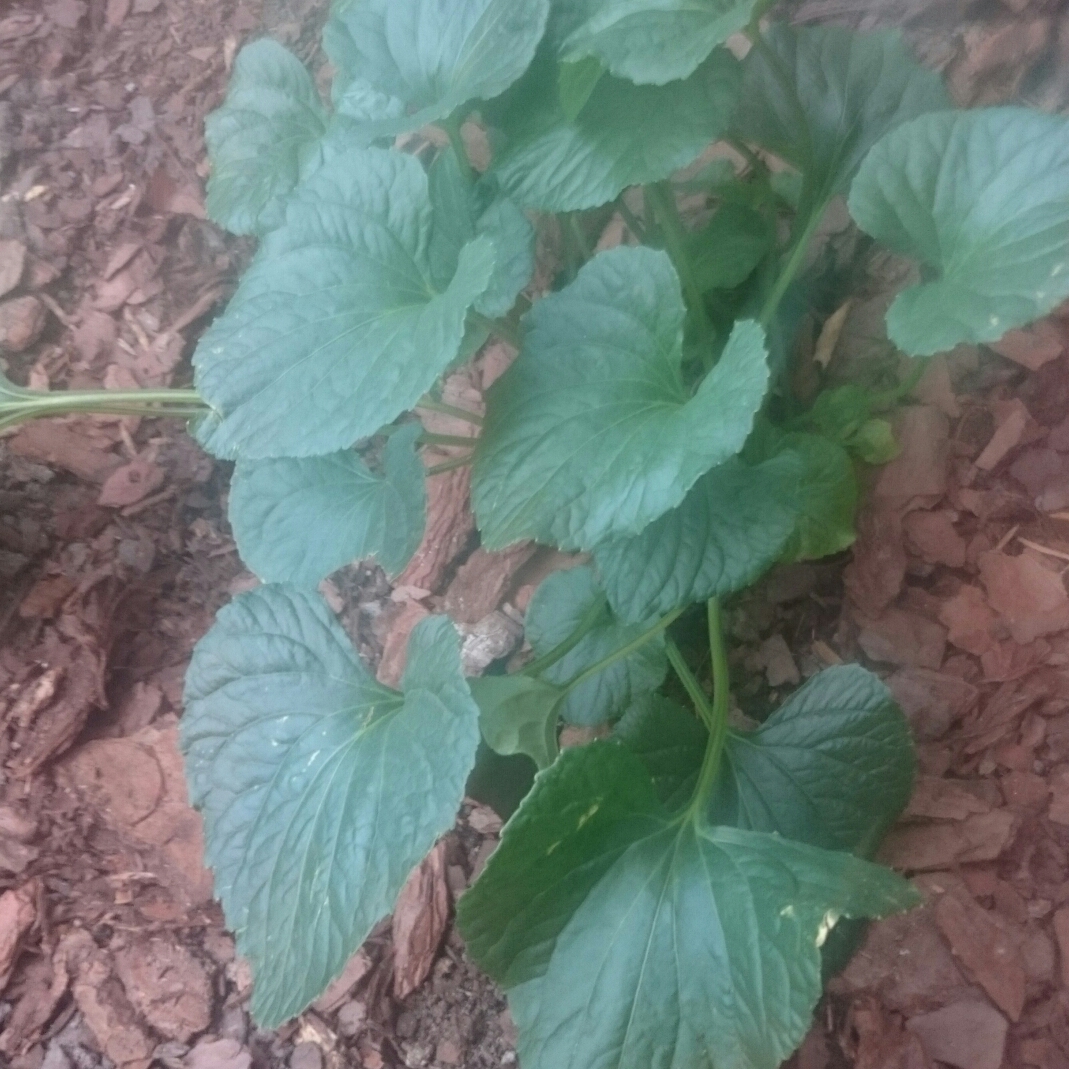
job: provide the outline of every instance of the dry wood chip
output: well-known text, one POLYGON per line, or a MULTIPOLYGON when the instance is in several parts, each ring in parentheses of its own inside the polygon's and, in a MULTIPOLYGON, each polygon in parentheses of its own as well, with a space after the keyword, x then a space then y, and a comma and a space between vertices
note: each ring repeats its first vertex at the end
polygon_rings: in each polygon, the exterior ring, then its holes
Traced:
POLYGON ((444 936, 449 916, 450 898, 446 875, 446 842, 440 841, 410 875, 397 900, 392 919, 394 970, 393 988, 395 997, 402 1001, 420 986, 429 974, 444 936))
POLYGON ((37 921, 38 882, 34 880, 17 889, 6 891, 0 898, 0 994, 2 994, 12 976, 24 939, 37 921))

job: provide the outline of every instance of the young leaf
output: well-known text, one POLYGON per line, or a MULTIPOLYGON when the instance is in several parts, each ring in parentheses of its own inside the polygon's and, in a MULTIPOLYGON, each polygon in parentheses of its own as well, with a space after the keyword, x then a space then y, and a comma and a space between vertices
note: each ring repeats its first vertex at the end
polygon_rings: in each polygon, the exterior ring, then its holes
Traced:
POLYGON ((854 523, 858 500, 857 480, 849 456, 839 444, 819 436, 801 433, 791 433, 781 436, 779 448, 796 456, 802 465, 797 489, 798 517, 794 533, 784 548, 782 558, 786 561, 817 559, 839 552, 853 544, 856 534, 854 523))
POLYGON ((624 621, 637 622, 668 613, 678 606, 729 594, 746 587, 779 560, 799 520, 798 484, 804 467, 799 457, 789 452, 752 467, 734 458, 710 470, 695 483, 681 505, 658 518, 636 536, 608 540, 595 548, 594 557, 612 608, 624 621))
POLYGON ((547 768, 558 754, 557 736, 558 708, 562 695, 561 689, 543 681, 520 674, 498 676, 485 676, 468 680, 472 695, 480 710, 480 727, 483 739, 492 750, 503 756, 525 754, 532 758, 539 769, 547 768))
POLYGON ((754 322, 738 322, 720 360, 692 396, 681 376, 684 309, 677 276, 666 253, 645 248, 622 247, 602 253, 585 265, 571 286, 536 303, 529 315, 522 354, 490 391, 486 424, 477 448, 473 477, 473 503, 486 546, 494 549, 528 538, 570 549, 588 549, 615 535, 634 534, 681 501, 701 474, 739 452, 764 396, 769 376, 762 331, 754 322))
POLYGON ((851 191, 850 211, 860 227, 896 251, 919 258, 935 276, 899 294, 887 314, 889 338, 908 355, 929 355, 965 343, 995 342, 1007 331, 1042 317, 1069 297, 1069 119, 1022 108, 1000 108, 925 116, 898 129, 878 143, 866 159, 851 191))
POLYGON ((802 171, 811 197, 810 208, 822 206, 834 195, 846 192, 868 149, 889 130, 919 115, 953 106, 938 75, 918 66, 897 30, 859 34, 837 26, 800 27, 774 23, 763 35, 763 43, 748 53, 736 126, 742 136, 790 162, 802 171))
POLYGON ((206 859, 215 872, 216 891, 241 953, 251 961, 256 979, 252 1011, 261 1025, 274 1028, 309 1004, 338 974, 377 921, 389 912, 409 873, 441 835, 452 827, 478 744, 478 711, 461 673, 458 636, 448 618, 429 618, 412 631, 401 694, 379 685, 357 657, 344 631, 317 596, 284 586, 267 586, 241 596, 220 612, 214 626, 196 647, 186 680, 186 711, 180 726, 191 800, 205 815, 206 859))
POLYGON ((205 119, 205 136, 213 169, 207 185, 206 208, 211 219, 234 234, 262 234, 283 222, 283 202, 297 183, 326 128, 327 116, 314 83, 306 68, 294 55, 272 39, 264 38, 244 47, 237 55, 224 104, 205 119))
POLYGON ((572 119, 565 111, 559 93, 559 66, 545 53, 537 58, 527 74, 490 114, 505 136, 490 170, 520 206, 554 212, 582 210, 611 202, 627 186, 658 181, 690 163, 725 130, 736 102, 740 79, 740 64, 726 51, 718 48, 689 78, 662 87, 638 86, 606 74, 600 78, 580 111, 572 119))
POLYGON ((456 356, 463 339, 467 310, 488 289, 494 265, 494 244, 483 235, 463 247, 448 287, 434 285, 428 248, 433 224, 426 175, 416 158, 385 150, 354 148, 334 154, 289 198, 284 225, 268 234, 227 309, 202 338, 194 357, 197 390, 215 412, 198 429, 199 442, 214 455, 252 459, 323 454, 347 448, 411 408, 456 356))
POLYGON ((357 135, 366 141, 394 135, 444 119, 470 102, 495 98, 521 76, 530 63, 545 29, 551 0, 380 0, 338 5, 324 31, 324 48, 337 71, 332 95, 338 112, 358 123, 357 135))
POLYGON ((742 204, 729 202, 722 205, 705 227, 689 236, 688 249, 697 284, 703 290, 734 288, 747 279, 775 245, 775 228, 771 221, 763 214, 742 204))
POLYGON ((880 916, 916 905, 920 896, 896 874, 843 853, 833 853, 763 833, 705 825, 690 818, 668 818, 638 757, 609 742, 569 750, 544 774, 505 829, 500 846, 457 912, 472 955, 510 989, 510 1005, 520 1033, 518 1054, 525 1069, 639 1069, 668 1064, 705 1069, 776 1069, 804 1037, 821 990, 819 947, 840 916, 880 916))
POLYGON ((571 5, 558 33, 567 31, 560 45, 561 58, 571 61, 593 56, 600 60, 612 74, 639 84, 662 84, 688 77, 707 58, 711 51, 748 23, 756 0, 583 0, 571 5))
POLYGON ((391 577, 402 571, 418 547, 424 532, 426 500, 424 468, 414 447, 421 430, 419 423, 408 424, 391 436, 384 451, 383 475, 373 474, 355 452, 347 451, 319 457, 248 461, 238 460, 231 483, 229 516, 240 555, 252 571, 266 582, 285 582, 309 588, 351 560, 374 557, 391 577))
POLYGON ((810 679, 752 734, 730 734, 711 819, 742 828, 771 832, 827 849, 870 853, 909 802, 915 771, 915 760, 908 722, 879 678, 856 665, 829 668, 810 679))
POLYGON ((451 151, 439 153, 428 175, 430 197, 434 212, 434 229, 430 247, 432 270, 436 284, 444 288, 455 271, 463 247, 480 235, 487 237, 494 244, 495 266, 489 287, 475 302, 474 309, 485 316, 495 318, 506 315, 514 305, 517 296, 530 280, 534 270, 534 230, 527 218, 511 200, 501 195, 487 202, 483 186, 474 189, 462 173, 455 154, 451 151))
MULTIPOLYGON (((641 626, 623 623, 614 617, 590 567, 582 566, 552 574, 541 583, 532 598, 526 614, 526 636, 537 656, 543 656, 568 639, 592 610, 596 612, 599 603, 605 607, 599 620, 571 650, 543 673, 545 678, 562 686, 586 670, 638 638, 644 630, 641 626)), ((559 714, 567 723, 590 726, 618 717, 636 697, 659 687, 666 675, 667 665, 663 636, 659 635, 628 656, 614 663, 570 691, 559 706, 559 714)))

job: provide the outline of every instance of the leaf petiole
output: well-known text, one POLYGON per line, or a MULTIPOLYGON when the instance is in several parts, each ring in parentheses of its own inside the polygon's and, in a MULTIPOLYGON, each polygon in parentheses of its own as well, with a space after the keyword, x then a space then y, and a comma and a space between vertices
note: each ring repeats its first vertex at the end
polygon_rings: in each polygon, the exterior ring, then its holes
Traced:
POLYGON ((686 816, 700 819, 719 770, 728 733, 728 720, 730 689, 729 668, 723 634, 720 604, 718 598, 711 598, 707 605, 710 650, 712 658, 713 690, 712 706, 706 723, 709 728, 709 738, 693 796, 686 816))
POLYGON ((713 711, 705 694, 699 682, 691 670, 674 640, 669 635, 666 639, 666 650, 670 663, 694 704, 702 720, 711 733, 714 729, 715 723, 713 711))
POLYGON ((758 320, 761 326, 767 328, 775 314, 779 304, 803 264, 809 243, 823 216, 825 207, 822 203, 808 215, 805 224, 792 240, 789 255, 786 263, 761 309, 758 320))
POLYGON ((454 457, 449 460, 433 466, 427 469, 426 474, 428 478, 467 466, 471 465, 473 458, 472 454, 466 454, 466 455, 454 457))

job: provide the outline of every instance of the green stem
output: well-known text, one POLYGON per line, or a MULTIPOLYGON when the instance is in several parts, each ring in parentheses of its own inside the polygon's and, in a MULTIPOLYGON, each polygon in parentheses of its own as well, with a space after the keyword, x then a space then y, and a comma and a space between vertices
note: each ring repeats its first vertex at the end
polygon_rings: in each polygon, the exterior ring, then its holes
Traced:
POLYGON ((430 477, 438 475, 470 465, 473 461, 473 454, 467 454, 467 455, 455 457, 427 469, 426 476, 430 477))
POLYGON ((593 253, 586 235, 583 231, 576 213, 570 211, 567 215, 567 225, 573 237, 581 257, 584 263, 590 259, 593 253))
POLYGON ((110 415, 160 417, 164 416, 181 417, 199 415, 208 409, 194 389, 152 389, 138 390, 36 391, 16 386, 4 380, 0 382, 0 430, 30 419, 50 417, 79 413, 93 413, 110 415))
POLYGON ((669 660, 672 666, 694 704, 697 711, 710 732, 714 731, 715 719, 707 698, 699 682, 687 664, 675 641, 669 635, 666 639, 666 649, 669 660))
POLYGON ((729 667, 723 633, 719 599, 713 598, 708 601, 709 640, 712 659, 713 684, 714 690, 709 722, 709 739, 697 783, 688 812, 689 816, 700 818, 720 768, 728 732, 728 720, 730 689, 729 667))
POLYGON ((762 307, 759 317, 760 326, 767 328, 775 314, 779 304, 804 262, 809 243, 824 214, 824 204, 810 212, 802 229, 793 236, 787 261, 762 307))
POLYGON ((470 162, 463 140, 461 129, 463 119, 455 116, 451 116, 441 124, 449 137, 451 148, 455 155, 463 175, 469 184, 475 184, 477 176, 470 162))
POLYGON ((644 187, 661 226, 666 248, 680 277, 688 302, 699 321, 704 336, 709 337, 713 332, 705 306, 704 297, 686 247, 687 234, 680 217, 671 185, 667 181, 644 187))
POLYGON ((488 331, 518 350, 522 345, 522 338, 520 333, 513 325, 504 319, 494 319, 472 311, 470 315, 473 321, 488 331))
POLYGON ((476 438, 425 432, 419 436, 419 445, 440 446, 454 446, 472 448, 476 445, 476 438))
POLYGON ((637 217, 627 205, 622 194, 616 201, 616 208, 630 231, 640 243, 645 243, 646 231, 644 225, 640 223, 637 217))
POLYGON ((476 413, 437 400, 425 394, 417 403, 416 407, 424 410, 454 417, 465 421, 476 426, 482 426, 483 418, 476 413))
POLYGON ((523 668, 523 674, 530 676, 537 676, 566 656, 593 628, 604 616, 607 604, 602 600, 596 600, 587 610, 570 636, 541 657, 534 660, 523 668))
POLYGON ((566 684, 565 689, 566 694, 571 691, 610 666, 619 660, 629 656, 671 625, 683 612, 685 607, 680 607, 659 620, 629 644, 619 649, 588 668, 582 672, 566 684))

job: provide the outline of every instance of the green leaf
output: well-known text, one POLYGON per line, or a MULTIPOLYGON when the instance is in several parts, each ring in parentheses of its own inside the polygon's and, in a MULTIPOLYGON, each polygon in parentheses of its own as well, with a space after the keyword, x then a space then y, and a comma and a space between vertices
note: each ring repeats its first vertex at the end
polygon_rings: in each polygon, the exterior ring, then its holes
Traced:
POLYGON ((582 0, 569 4, 570 14, 560 29, 567 31, 560 46, 562 59, 573 61, 592 56, 600 60, 613 75, 636 83, 660 85, 690 76, 715 48, 748 23, 756 0, 582 0))
POLYGON ((928 278, 897 296, 887 315, 889 337, 900 349, 911 355, 929 355, 961 344, 997 341, 1006 331, 1045 316, 1069 296, 1069 120, 1021 108, 998 108, 927 116, 907 124, 881 140, 866 159, 851 191, 850 211, 860 227, 897 252, 916 257, 929 269, 928 278))
POLYGON ((560 64, 559 79, 559 92, 562 111, 568 120, 576 120, 606 69, 596 57, 589 56, 574 62, 564 62, 560 64))
POLYGON ((593 553, 612 608, 624 620, 635 622, 666 614, 678 606, 726 595, 748 586, 780 559, 799 519, 798 485, 803 467, 800 458, 789 452, 752 467, 734 458, 710 470, 695 483, 680 506, 662 515, 636 536, 609 540, 596 547, 593 553))
POLYGON ((872 416, 876 398, 870 390, 852 384, 821 392, 808 413, 798 422, 802 426, 841 444, 847 451, 864 462, 875 465, 887 463, 898 454, 899 450, 890 422, 872 416))
POLYGON ((358 123, 357 135, 366 140, 393 136, 446 118, 468 103, 497 97, 522 75, 529 65, 545 29, 551 0, 369 0, 338 6, 324 30, 324 48, 337 71, 332 95, 338 112, 358 123))
POLYGON ((448 618, 434 617, 420 623, 410 637, 401 694, 380 685, 357 657, 344 631, 317 596, 284 586, 266 586, 241 596, 219 613, 215 625, 197 645, 186 679, 186 709, 180 732, 192 802, 205 815, 206 861, 215 870, 215 889, 241 954, 251 961, 256 978, 252 1012, 263 1027, 274 1027, 301 1011, 341 972, 348 959, 393 904, 410 871, 453 823, 478 746, 478 711, 461 673, 458 636, 448 618))
POLYGON ((391 577, 402 571, 420 544, 425 526, 426 493, 423 465, 414 447, 422 428, 415 422, 398 430, 386 443, 382 475, 372 473, 356 453, 349 451, 318 457, 248 461, 238 460, 231 483, 229 516, 240 555, 252 571, 266 582, 287 582, 303 587, 315 587, 324 577, 353 560, 374 557, 391 577))
POLYGON ((202 338, 194 357, 197 390, 215 412, 197 431, 201 444, 216 456, 254 458, 320 455, 349 447, 410 409, 456 356, 464 336, 466 311, 488 288, 494 265, 494 244, 483 235, 463 247, 449 286, 435 285, 429 253, 432 219, 426 176, 416 158, 385 150, 356 148, 335 154, 294 192, 287 204, 285 224, 268 234, 226 311, 202 338))
POLYGON ((490 171, 521 207, 556 212, 583 210, 611 202, 626 186, 656 182, 694 161, 708 144, 724 132, 734 108, 740 82, 740 65, 727 51, 718 48, 689 78, 661 87, 639 86, 608 75, 601 76, 578 115, 569 119, 559 96, 559 67, 546 53, 536 59, 530 71, 503 99, 500 106, 488 113, 505 137, 496 154, 490 171))
POLYGON ((486 676, 468 680, 472 695, 480 709, 480 727, 483 738, 491 749, 503 756, 525 754, 532 758, 539 769, 547 768, 556 758, 558 751, 557 737, 558 707, 563 691, 549 683, 520 674, 496 676, 486 676))
POLYGON ((569 549, 589 549, 613 535, 634 534, 681 501, 701 474, 739 452, 764 396, 769 376, 762 329, 750 321, 738 323, 718 363, 691 395, 681 376, 684 307, 677 276, 666 253, 645 248, 620 247, 600 254, 584 266, 570 286, 537 302, 527 317, 523 352, 489 393, 487 419, 477 447, 473 478, 473 503, 486 546, 494 550, 525 538, 569 549))
POLYGON ((524 1069, 648 1069, 649 1065, 697 1069, 776 1069, 804 1037, 821 991, 820 946, 840 916, 880 916, 916 905, 921 897, 896 874, 846 854, 829 852, 764 833, 705 825, 688 818, 669 819, 638 757, 611 743, 596 743, 568 751, 544 774, 505 829, 500 846, 457 910, 462 930, 472 955, 510 990, 510 1006, 520 1034, 517 1054, 524 1069))
POLYGON ((883 683, 873 674, 855 665, 829 668, 810 679, 751 734, 730 734, 711 819, 738 827, 772 832, 822 848, 868 854, 874 849, 909 801, 915 773, 915 760, 908 722, 883 683))
POLYGON ((296 185, 306 167, 315 157, 315 150, 326 129, 327 116, 312 78, 298 58, 272 39, 265 38, 244 47, 237 55, 224 104, 205 119, 205 136, 213 169, 207 185, 206 208, 211 219, 235 234, 262 234, 282 222, 284 200, 296 185))
POLYGON ((836 194, 845 193, 867 152, 884 134, 915 116, 953 106, 938 75, 919 66, 896 30, 858 34, 837 26, 801 27, 775 23, 763 34, 764 44, 753 48, 745 61, 744 85, 735 124, 741 135, 789 161, 803 172, 810 195, 809 208, 820 207, 836 194))
POLYGON ((799 513, 795 531, 783 551, 783 561, 793 561, 815 559, 831 555, 849 547, 856 540, 855 519, 858 502, 857 480, 849 456, 840 445, 821 436, 792 432, 780 438, 780 449, 787 451, 799 458, 802 468, 797 490, 799 513))
POLYGON ((486 236, 494 245, 495 265, 489 288, 475 301, 474 310, 492 319, 505 316, 512 308, 518 295, 531 279, 535 264, 533 227, 517 206, 506 197, 499 196, 487 202, 483 187, 473 189, 461 171, 456 155, 450 150, 439 154, 429 172, 429 190, 435 221, 430 253, 433 274, 436 284, 444 288, 453 276, 463 247, 479 236, 486 236))
MULTIPOLYGON (((616 620, 605 601, 605 594, 598 585, 592 568, 583 566, 551 574, 540 584, 530 602, 525 621, 527 639, 539 658, 567 640, 600 604, 605 607, 598 621, 572 649, 543 673, 546 679, 563 686, 583 672, 640 637, 646 628, 616 620)), ((630 655, 617 661, 570 691, 560 705, 559 714, 567 723, 590 726, 618 717, 638 695, 657 689, 668 671, 663 635, 658 635, 630 655)))
POLYGON ((677 812, 689 802, 695 789, 708 740, 707 730, 693 713, 660 694, 652 693, 641 696, 614 727, 613 739, 641 758, 651 778, 658 797, 670 812, 677 812))
POLYGON ((763 214, 742 204, 728 202, 721 206, 706 227, 688 237, 688 249, 697 284, 703 290, 734 288, 747 279, 775 245, 775 228, 771 221, 763 214))

